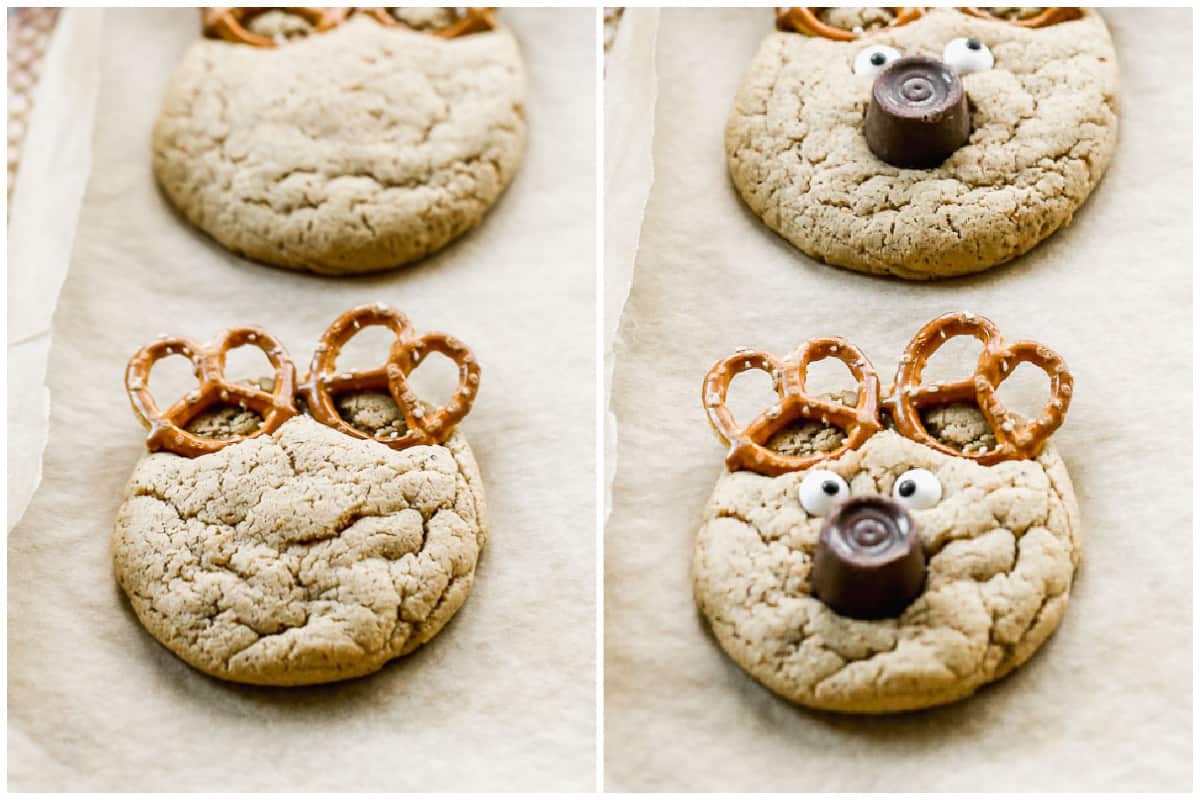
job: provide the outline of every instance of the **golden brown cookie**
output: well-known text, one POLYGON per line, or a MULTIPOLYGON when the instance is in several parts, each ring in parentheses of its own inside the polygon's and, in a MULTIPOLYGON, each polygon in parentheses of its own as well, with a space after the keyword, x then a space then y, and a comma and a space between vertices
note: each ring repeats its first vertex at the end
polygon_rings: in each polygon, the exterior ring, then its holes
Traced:
POLYGON ((332 29, 319 31, 303 16, 275 11, 248 18, 245 30, 277 46, 264 47, 212 38, 200 38, 190 47, 167 87, 153 135, 153 170, 168 199, 194 224, 232 251, 263 263, 333 275, 369 272, 392 268, 430 255, 477 225, 511 180, 519 164, 526 134, 523 61, 515 38, 503 27, 446 39, 435 34, 453 15, 401 8, 402 25, 384 24, 366 12, 355 13, 332 29))
POLYGON ((1101 178, 1114 152, 1117 134, 1117 59, 1109 33, 1099 13, 1085 9, 1081 17, 1033 28, 942 7, 898 25, 891 9, 818 9, 815 18, 825 36, 804 32, 804 17, 781 17, 782 30, 768 35, 751 64, 736 97, 726 128, 726 152, 732 181, 746 203, 771 228, 808 255, 835 266, 911 279, 941 278, 983 270, 1017 257, 1069 222, 1101 178), (885 108, 886 131, 871 137, 873 97, 879 92, 883 106, 898 97, 915 123, 894 108, 885 108), (946 117, 953 105, 963 115, 957 123, 946 117), (916 55, 938 63, 920 65, 908 60, 916 55), (844 42, 827 37, 844 33, 844 42))

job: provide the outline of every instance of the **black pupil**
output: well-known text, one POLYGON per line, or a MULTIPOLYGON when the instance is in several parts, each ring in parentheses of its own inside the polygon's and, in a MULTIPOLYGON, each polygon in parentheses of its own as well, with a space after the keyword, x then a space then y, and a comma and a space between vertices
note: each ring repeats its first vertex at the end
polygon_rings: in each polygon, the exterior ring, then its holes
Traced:
POLYGON ((980 50, 983 44, 977 39, 973 38, 969 38, 966 43, 967 48, 973 50, 980 50))
POLYGON ((821 488, 824 493, 830 496, 837 495, 840 489, 838 482, 831 480, 827 480, 822 483, 821 488))
POLYGON ((901 482, 898 488, 898 492, 900 496, 906 498, 910 497, 916 492, 916 482, 910 479, 901 482))
POLYGON ((870 61, 872 65, 879 66, 883 65, 886 61, 886 57, 883 53, 878 52, 871 54, 870 61))

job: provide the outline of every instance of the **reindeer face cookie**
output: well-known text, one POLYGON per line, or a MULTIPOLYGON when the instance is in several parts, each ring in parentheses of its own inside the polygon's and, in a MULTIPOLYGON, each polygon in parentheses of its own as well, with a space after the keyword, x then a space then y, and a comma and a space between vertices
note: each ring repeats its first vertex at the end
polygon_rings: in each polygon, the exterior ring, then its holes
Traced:
POLYGON ((229 330, 207 348, 183 339, 159 339, 133 357, 125 378, 136 413, 149 425, 148 454, 136 467, 117 517, 113 541, 115 574, 141 622, 157 640, 193 667, 220 678, 252 684, 299 685, 363 676, 432 639, 467 600, 485 535, 483 486, 472 452, 454 425, 470 408, 479 382, 478 365, 464 345, 442 334, 416 335, 402 314, 382 307, 363 307, 344 314, 321 339, 306 382, 296 389, 292 364, 281 344, 259 328, 229 330), (430 351, 445 353, 460 365, 460 388, 446 406, 435 410, 418 401, 406 383, 409 375, 430 351), (398 334, 386 367, 365 372, 337 373, 337 351, 358 329, 383 324, 398 334), (145 387, 152 364, 171 354, 192 359, 201 385, 164 413, 145 387), (234 383, 223 376, 225 351, 243 344, 262 348, 277 369, 274 378, 255 385, 234 383))
POLYGON ((745 201, 765 223, 805 253, 834 266, 913 279, 948 277, 986 269, 1017 257, 1066 224, 1099 181, 1112 156, 1117 136, 1117 60, 1102 17, 1088 9, 995 9, 999 18, 979 9, 826 9, 780 8, 779 29, 763 42, 740 88, 726 128, 726 151, 732 180, 745 201))
POLYGON ((514 36, 495 23, 490 9, 354 9, 314 8, 268 9, 225 8, 205 10, 205 36, 191 47, 168 84, 153 135, 153 168, 166 195, 188 220, 234 252, 268 264, 336 275, 385 270, 427 256, 479 224, 517 170, 525 138, 523 62, 514 36))
POLYGON ((784 360, 761 351, 739 352, 715 365, 705 382, 704 401, 714 427, 730 447, 727 466, 709 501, 692 557, 696 599, 724 650, 754 678, 792 702, 832 711, 872 713, 918 709, 961 699, 1020 665, 1048 638, 1063 617, 1082 546, 1078 510, 1065 465, 1046 438, 1060 425, 1071 399, 1072 381, 1061 358, 1040 344, 1004 342, 990 320, 958 313, 934 320, 919 333, 904 353, 891 394, 881 400, 876 373, 864 354, 843 339, 813 339, 784 360), (996 388, 1022 361, 1036 365, 1050 376, 1051 398, 1041 415, 1026 424, 1014 418, 996 398, 996 388), (762 369, 773 374, 780 401, 741 430, 724 404, 730 378, 747 369, 762 369), (920 378, 927 359, 948 337, 975 335, 985 345, 974 375, 964 381, 925 385, 920 378), (843 360, 860 384, 855 398, 809 397, 804 386, 808 364, 829 357, 843 360))

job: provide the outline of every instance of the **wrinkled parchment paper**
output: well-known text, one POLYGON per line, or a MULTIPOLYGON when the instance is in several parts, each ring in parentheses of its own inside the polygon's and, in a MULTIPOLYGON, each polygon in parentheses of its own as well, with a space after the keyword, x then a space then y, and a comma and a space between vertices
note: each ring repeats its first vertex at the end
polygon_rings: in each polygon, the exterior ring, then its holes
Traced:
POLYGON ((48 399, 45 381, 51 318, 66 272, 91 158, 90 136, 98 88, 101 10, 94 9, 65 9, 61 14, 42 65, 9 211, 7 252, 8 318, 7 323, 8 389, 8 505, 6 531, 22 516, 40 479, 41 457, 48 431, 48 399))
POLYGON ((741 203, 727 176, 721 137, 736 86, 772 21, 769 9, 663 10, 657 41, 658 96, 654 145, 654 182, 643 223, 633 286, 622 321, 614 384, 620 455, 606 540, 606 788, 613 790, 1188 790, 1191 779, 1191 289, 1191 77, 1190 11, 1108 11, 1122 67, 1120 141, 1111 169, 1073 224, 1012 265, 954 282, 915 284, 863 276, 816 264, 771 232, 741 203), (701 411, 700 383, 710 365, 742 344, 783 353, 808 336, 841 334, 860 345, 889 379, 904 345, 921 324, 941 312, 964 309, 991 316, 1008 337, 1040 340, 1064 355, 1076 377, 1074 403, 1056 441, 1069 467, 1082 508, 1086 549, 1069 610, 1059 631, 1025 667, 975 697, 942 709, 881 719, 816 713, 788 704, 751 680, 719 649, 693 606, 689 574, 692 543, 725 454, 701 411))
POLYGON ((522 42, 528 68, 529 144, 522 170, 482 227, 428 262, 367 279, 326 279, 255 265, 228 254, 175 216, 155 187, 150 171, 149 136, 165 81, 199 28, 195 10, 129 10, 105 12, 93 165, 70 267, 56 315, 48 374, 52 416, 42 486, 8 542, 9 787, 28 790, 588 790, 594 785, 594 513, 595 14, 592 10, 503 10, 500 15, 522 42), (479 400, 462 427, 475 450, 489 495, 490 536, 472 596, 451 624, 429 645, 371 677, 325 687, 274 690, 225 684, 196 672, 155 642, 140 626, 112 577, 109 535, 125 482, 142 451, 143 430, 129 409, 122 385, 123 366, 136 347, 162 330, 206 339, 225 326, 256 321, 271 330, 304 363, 325 326, 351 305, 376 301, 401 307, 419 328, 448 330, 472 345, 484 369, 479 400))
POLYGON ((617 422, 611 412, 611 385, 614 362, 613 348, 622 310, 630 288, 642 219, 653 176, 653 129, 657 82, 654 70, 656 39, 660 10, 656 8, 626 8, 620 16, 616 33, 606 59, 604 90, 604 249, 603 302, 605 441, 604 455, 605 515, 611 512, 611 487, 617 460, 617 422))

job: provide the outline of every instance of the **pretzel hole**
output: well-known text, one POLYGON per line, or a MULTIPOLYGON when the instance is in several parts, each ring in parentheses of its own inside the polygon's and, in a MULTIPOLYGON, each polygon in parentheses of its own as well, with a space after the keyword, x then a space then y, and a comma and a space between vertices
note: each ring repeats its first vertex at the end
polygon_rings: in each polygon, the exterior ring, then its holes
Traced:
POLYGON ((408 27, 418 31, 441 30, 451 27, 458 21, 459 15, 455 7, 390 7, 386 9, 390 16, 408 27))
MULTIPOLYGON (((248 436, 256 432, 264 423, 263 417, 252 409, 243 408, 235 403, 219 403, 202 412, 184 426, 187 431, 197 435, 215 439, 226 439, 238 436, 248 436)), ((253 379, 239 379, 231 382, 269 392, 273 391, 275 382, 272 376, 253 379)), ((246 373, 232 372, 228 374, 241 375, 246 373)))
POLYGON ((428 405, 439 407, 449 401, 458 388, 459 380, 459 367, 451 358, 432 350, 416 369, 407 376, 407 382, 410 388, 428 405))
POLYGON ((390 329, 381 324, 361 327, 358 332, 342 346, 337 358, 336 368, 339 373, 365 371, 378 369, 386 365, 392 347, 397 335, 390 329))
POLYGON ((1049 376, 1033 364, 1022 362, 1016 368, 997 388, 997 397, 1013 416, 1021 420, 1031 420, 1041 414, 1050 398, 1051 388, 1049 376))
POLYGON ((195 367, 190 358, 180 352, 160 359, 153 364, 147 379, 147 385, 153 397, 164 412, 189 393, 197 390, 199 386, 199 379, 195 373, 195 367))
POLYGON ((224 373, 229 382, 241 385, 253 385, 257 387, 258 376, 274 376, 275 368, 262 350, 256 346, 248 343, 226 351, 224 373))
POLYGON ((252 33, 274 40, 277 44, 307 36, 314 32, 315 26, 307 19, 299 14, 280 8, 271 8, 246 19, 242 25, 252 33))
POLYGON ((981 10, 998 19, 1002 19, 1012 21, 1018 21, 1035 17, 1047 10, 1047 7, 980 7, 981 10))
POLYGON ((857 400, 859 385, 845 364, 836 358, 831 357, 809 364, 805 380, 805 390, 811 396, 841 397, 848 394, 850 398, 849 404, 853 405, 857 400))
POLYGON ((963 452, 994 448, 996 442, 992 429, 976 404, 957 403, 923 409, 920 414, 925 430, 941 444, 963 452))
MULTIPOLYGON (((818 419, 813 420, 799 420, 780 430, 765 443, 766 447, 783 455, 792 456, 806 456, 821 452, 831 452, 842 445, 846 437, 845 432, 833 425, 823 423, 818 419)), ((813 393, 809 395, 821 399, 834 400, 852 408, 858 402, 857 389, 831 393, 813 393)))
POLYGON ((348 424, 371 437, 403 436, 408 430, 400 410, 387 391, 365 391, 361 392, 348 392, 335 396, 334 403, 339 413, 348 424))
POLYGON ((831 27, 854 32, 869 32, 883 28, 893 23, 897 16, 895 9, 887 7, 823 7, 815 9, 815 14, 820 21, 831 27))
POLYGON ((921 383, 925 385, 950 381, 955 382, 970 378, 974 373, 983 349, 983 343, 971 335, 961 335, 946 340, 927 360, 921 376, 921 383))
POLYGON ((739 373, 732 379, 726 396, 726 406, 733 415, 739 427, 743 427, 758 415, 779 402, 779 397, 774 387, 773 381, 769 374, 761 370, 753 369, 739 373))

